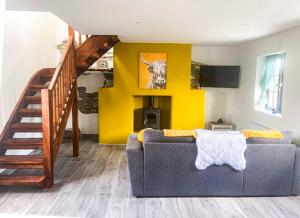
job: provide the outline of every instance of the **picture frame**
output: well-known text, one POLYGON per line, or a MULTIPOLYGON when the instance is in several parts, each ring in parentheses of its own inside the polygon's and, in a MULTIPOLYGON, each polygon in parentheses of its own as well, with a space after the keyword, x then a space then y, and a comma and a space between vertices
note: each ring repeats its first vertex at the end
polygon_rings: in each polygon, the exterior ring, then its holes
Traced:
POLYGON ((140 52, 139 55, 139 88, 142 89, 166 89, 167 79, 167 53, 157 52, 140 52))

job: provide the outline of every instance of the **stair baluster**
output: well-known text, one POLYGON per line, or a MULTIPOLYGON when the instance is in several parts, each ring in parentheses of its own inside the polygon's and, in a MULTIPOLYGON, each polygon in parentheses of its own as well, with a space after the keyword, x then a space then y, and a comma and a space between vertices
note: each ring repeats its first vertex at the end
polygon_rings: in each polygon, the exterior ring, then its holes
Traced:
MULTIPOLYGON (((78 116, 75 116, 77 112, 77 90, 76 79, 77 77, 75 61, 75 55, 74 38, 70 37, 66 48, 56 69, 53 77, 48 88, 41 91, 42 101, 43 133, 44 163, 44 169, 46 178, 45 183, 45 187, 51 187, 54 181, 53 170, 53 165, 58 153, 59 147, 62 142, 63 137, 69 115, 73 106, 73 127, 78 130, 78 116)), ((79 140, 73 140, 74 148, 79 146, 79 140)), ((79 138, 78 131, 73 131, 74 139, 79 138)), ((77 157, 79 153, 73 152, 77 157)))

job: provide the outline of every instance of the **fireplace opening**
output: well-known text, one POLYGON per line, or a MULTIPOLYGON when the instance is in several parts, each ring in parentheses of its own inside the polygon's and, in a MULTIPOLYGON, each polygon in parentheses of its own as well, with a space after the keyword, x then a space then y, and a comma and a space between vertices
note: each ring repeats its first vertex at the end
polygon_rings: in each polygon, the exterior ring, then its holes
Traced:
POLYGON ((144 128, 147 128, 160 129, 160 109, 158 108, 154 108, 154 96, 149 96, 149 104, 148 108, 145 108, 144 111, 144 128))
POLYGON ((134 102, 134 131, 137 132, 145 128, 162 129, 170 129, 171 111, 171 96, 133 96, 134 102))

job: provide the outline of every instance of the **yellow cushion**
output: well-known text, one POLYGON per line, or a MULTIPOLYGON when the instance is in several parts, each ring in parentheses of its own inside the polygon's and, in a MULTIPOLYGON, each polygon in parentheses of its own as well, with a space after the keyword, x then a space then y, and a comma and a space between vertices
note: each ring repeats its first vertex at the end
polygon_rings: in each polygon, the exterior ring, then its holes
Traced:
POLYGON ((153 128, 147 128, 139 131, 138 136, 138 140, 141 142, 145 141, 144 140, 144 131, 147 129, 151 129, 153 128))
POLYGON ((192 137, 196 138, 196 134, 195 130, 176 130, 168 129, 164 129, 163 132, 164 132, 164 136, 171 137, 179 137, 194 136, 192 137))
POLYGON ((245 129, 241 131, 244 135, 246 139, 251 138, 263 138, 276 139, 280 139, 284 138, 283 133, 282 135, 281 131, 275 130, 255 130, 245 129))

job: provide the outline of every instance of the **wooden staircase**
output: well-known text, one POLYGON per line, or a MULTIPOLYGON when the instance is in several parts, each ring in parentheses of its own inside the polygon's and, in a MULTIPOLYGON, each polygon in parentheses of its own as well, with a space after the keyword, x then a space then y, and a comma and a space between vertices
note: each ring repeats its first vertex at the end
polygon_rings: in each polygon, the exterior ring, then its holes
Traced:
MULTIPOLYGON (((55 68, 49 68, 47 69, 42 69, 35 74, 28 83, 12 113, 0 137, 0 169, 43 169, 45 163, 43 155, 43 137, 36 138, 35 135, 40 135, 43 133, 42 120, 42 110, 41 89, 47 89, 55 71, 55 68), (6 151, 11 150, 40 150, 40 155, 5 155, 6 151), (25 137, 15 137, 15 135, 21 133, 25 137), (35 120, 35 122, 31 122, 31 120, 35 120)), ((37 175, 20 176, 16 175, 0 175, 0 185, 23 185, 27 184, 34 185, 43 186, 47 176, 43 174, 37 175)))
POLYGON ((77 157, 79 153, 78 109, 77 85, 76 78, 85 71, 97 60, 119 41, 116 36, 91 36, 75 50, 74 41, 74 35, 71 34, 68 43, 59 63, 57 68, 46 68, 39 71, 31 78, 21 96, 0 136, 0 169, 14 169, 12 173, 6 174, 0 173, 0 185, 32 185, 47 188, 51 187, 54 182, 54 163, 57 157, 60 145, 62 141, 68 118, 72 110, 73 132, 73 156, 77 157), (6 152, 11 150, 26 150, 31 153, 25 155, 10 155, 6 152), (29 169, 28 174, 25 173, 17 174, 20 169, 29 169), (36 169, 37 173, 32 175, 36 169))

